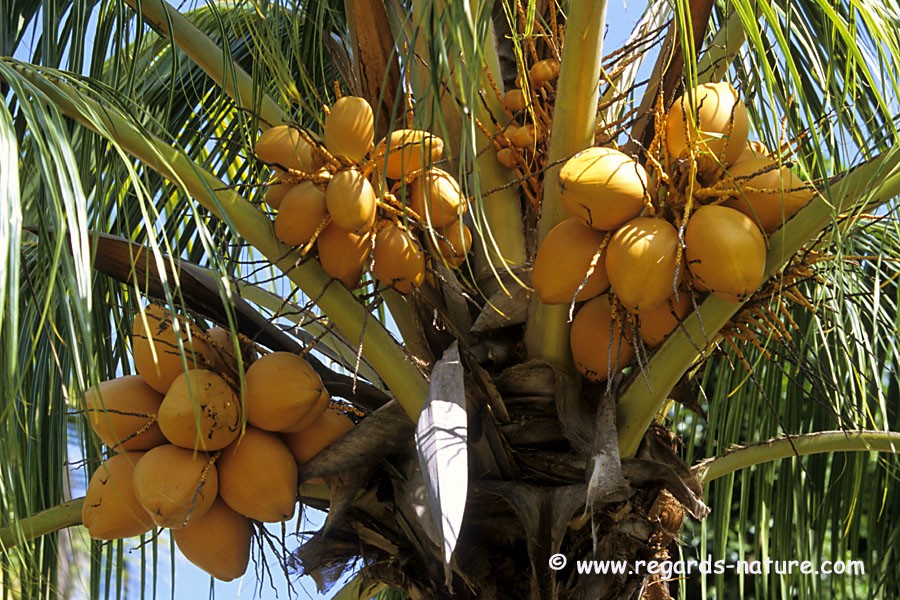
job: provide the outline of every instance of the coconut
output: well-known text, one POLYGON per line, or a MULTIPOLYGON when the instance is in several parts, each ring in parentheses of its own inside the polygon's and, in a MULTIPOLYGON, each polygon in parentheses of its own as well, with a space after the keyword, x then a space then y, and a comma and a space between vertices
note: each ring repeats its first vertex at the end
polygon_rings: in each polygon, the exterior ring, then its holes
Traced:
POLYGON ((375 244, 373 252, 373 270, 375 277, 385 284, 393 287, 402 294, 410 294, 413 288, 419 288, 424 281, 425 269, 424 255, 412 234, 395 223, 383 220, 376 235, 375 244))
POLYGON ((561 202, 569 214, 579 218, 592 228, 605 231, 613 230, 623 223, 639 214, 644 209, 644 197, 648 182, 647 173, 641 165, 623 153, 609 148, 594 147, 583 151, 567 161, 559 172, 559 181, 561 189, 561 202))
POLYGON ((604 250, 591 275, 587 276, 593 258, 603 241, 606 233, 592 229, 576 218, 570 218, 561 222, 548 232, 540 246, 532 268, 532 286, 544 304, 568 304, 587 300, 604 292, 609 286, 605 263, 606 250, 604 250), (585 285, 578 290, 587 277, 585 285))
POLYGON ((364 159, 373 143, 374 135, 374 120, 372 108, 366 100, 359 97, 348 96, 341 98, 334 104, 325 120, 324 127, 324 142, 326 147, 333 155, 347 159, 354 163, 359 163, 364 159))
POLYGON ((304 430, 313 425, 327 408, 331 399, 327 390, 323 388, 318 398, 314 401, 306 415, 292 425, 284 427, 280 432, 285 433, 291 433, 304 430))
POLYGON ((735 164, 748 160, 755 159, 768 158, 770 154, 769 150, 762 142, 754 140, 750 140, 742 152, 735 162, 735 164))
POLYGON ((238 373, 238 363, 235 352, 235 349, 230 332, 224 328, 216 326, 206 331, 205 333, 210 342, 209 344, 213 351, 215 358, 212 370, 218 373, 229 372, 238 373))
POLYGON ((189 521, 206 513, 212 505, 218 492, 218 475, 216 467, 207 454, 171 445, 163 445, 149 451, 137 462, 134 472, 134 492, 139 503, 150 515, 157 525, 174 529, 184 527, 189 521))
POLYGON ((249 562, 252 531, 252 526, 249 520, 229 507, 221 498, 217 498, 211 508, 201 517, 192 519, 186 527, 172 531, 172 536, 178 548, 189 561, 212 576, 223 581, 230 581, 242 576, 246 571, 249 562))
POLYGON ((267 205, 274 210, 279 210, 283 199, 290 189, 294 187, 295 182, 287 181, 283 180, 284 175, 276 172, 275 181, 268 185, 264 199, 267 205))
POLYGON ((700 84, 693 91, 693 105, 688 95, 684 95, 676 100, 666 117, 666 147, 673 160, 690 156, 689 148, 693 148, 698 170, 704 183, 712 183, 721 172, 721 167, 735 163, 747 145, 749 122, 746 110, 735 89, 728 82, 700 84))
POLYGON ((430 168, 412 181, 410 185, 410 208, 433 227, 437 228, 446 226, 457 221, 459 217, 467 211, 468 207, 466 198, 462 193, 458 183, 452 175, 440 169, 430 168))
POLYGON ((255 153, 258 159, 268 164, 288 169, 298 170, 310 173, 316 170, 316 166, 312 156, 312 149, 310 145, 301 135, 298 129, 285 125, 280 125, 268 129, 261 134, 254 148, 255 153))
POLYGON ((339 405, 330 405, 320 418, 307 428, 298 432, 286 434, 282 438, 292 453, 299 466, 304 465, 326 448, 342 437, 354 428, 355 424, 341 409, 339 405))
POLYGON ((172 320, 171 316, 162 306, 150 305, 141 313, 135 314, 133 324, 132 345, 135 368, 147 384, 157 391, 164 394, 177 376, 192 368, 211 366, 215 360, 212 349, 198 337, 199 331, 182 319, 172 320), (190 328, 192 337, 187 337, 190 328))
POLYGON ((703 286, 718 296, 732 302, 741 302, 758 289, 763 281, 766 259, 765 241, 759 229, 747 215, 727 207, 707 204, 692 214, 685 231, 685 248, 688 266, 695 278, 703 286))
POLYGON ((240 402, 227 382, 217 374, 207 370, 195 369, 180 375, 171 385, 159 410, 159 424, 163 433, 171 443, 184 448, 211 451, 222 449, 236 439, 241 429, 240 402))
POLYGON ((302 356, 288 352, 274 352, 261 357, 245 373, 245 404, 248 422, 257 427, 269 431, 285 431, 294 427, 303 419, 314 413, 313 422, 324 411, 327 401, 320 407, 320 396, 324 390, 324 386, 318 374, 302 356))
POLYGON ((219 491, 222 498, 230 507, 246 517, 263 522, 279 522, 287 520, 293 516, 297 499, 298 473, 296 461, 287 446, 276 435, 248 426, 243 436, 222 452, 218 465, 220 480, 219 491))
POLYGON ((531 82, 535 87, 539 87, 543 84, 554 80, 558 77, 560 70, 560 63, 554 59, 546 59, 538 62, 533 65, 529 72, 531 82))
POLYGON ((597 382, 605 380, 610 374, 614 374, 632 362, 635 355, 632 347, 623 334, 623 323, 621 319, 617 320, 616 325, 612 326, 612 312, 609 295, 605 294, 589 301, 583 305, 574 318, 570 332, 570 345, 574 362, 579 372, 590 381, 597 382))
POLYGON ((513 112, 519 112, 525 110, 527 103, 526 95, 522 89, 511 89, 504 94, 503 104, 507 109, 513 112))
POLYGON ((540 132, 531 124, 526 124, 525 126, 519 127, 512 131, 509 137, 510 141, 515 147, 524 149, 526 148, 533 149, 541 139, 540 132))
POLYGON ((618 298, 627 309, 633 312, 650 310, 664 302, 673 292, 674 287, 680 282, 684 271, 676 261, 679 242, 677 230, 668 221, 653 217, 638 217, 621 226, 611 238, 606 255, 606 268, 609 280, 618 298))
POLYGON ((502 148, 497 152, 496 156, 499 163, 505 167, 512 169, 517 167, 518 163, 518 154, 516 150, 512 148, 502 148))
POLYGON ((727 174, 737 197, 727 200, 723 205, 737 210, 749 216, 767 233, 771 233, 780 227, 812 199, 815 191, 801 180, 786 166, 780 166, 774 161, 768 158, 753 158, 740 161, 728 168, 727 174))
POLYGON ((673 294, 664 302, 655 308, 639 313, 639 330, 641 337, 648 347, 653 348, 660 344, 677 328, 678 324, 691 312, 693 305, 690 292, 680 291, 677 295, 673 294))
POLYGON ((442 156, 444 144, 442 139, 425 131, 401 129, 393 132, 379 143, 375 153, 377 169, 383 170, 389 179, 402 179, 416 171, 429 167, 442 156))
POLYGON ((138 375, 129 375, 100 383, 98 387, 90 389, 85 393, 85 403, 92 428, 105 445, 116 451, 127 451, 146 450, 167 443, 155 419, 164 397, 150 386, 138 375))
POLYGON ((438 237, 436 244, 436 251, 452 269, 458 269, 465 261, 472 244, 473 239, 470 229, 464 224, 457 222, 437 230, 438 237))
POLYGON ((275 233, 277 238, 284 243, 293 246, 305 245, 311 240, 315 232, 323 220, 328 216, 325 193, 309 181, 305 181, 296 185, 285 195, 275 222, 275 233))
POLYGON ((331 180, 326 189, 325 195, 328 213, 332 216, 332 222, 346 232, 360 235, 370 230, 375 223, 377 202, 374 189, 369 181, 359 170, 353 168, 338 172, 331 180))
POLYGON ((110 540, 138 536, 151 530, 154 526, 153 520, 140 504, 135 495, 133 485, 133 476, 136 462, 142 457, 143 453, 129 453, 112 456, 101 464, 91 477, 82 506, 82 521, 93 539, 110 540))
POLYGON ((332 277, 339 280, 349 289, 354 289, 359 282, 365 264, 371 250, 371 234, 358 235, 346 232, 336 225, 332 224, 323 230, 317 239, 317 244, 319 259, 324 271, 332 277))

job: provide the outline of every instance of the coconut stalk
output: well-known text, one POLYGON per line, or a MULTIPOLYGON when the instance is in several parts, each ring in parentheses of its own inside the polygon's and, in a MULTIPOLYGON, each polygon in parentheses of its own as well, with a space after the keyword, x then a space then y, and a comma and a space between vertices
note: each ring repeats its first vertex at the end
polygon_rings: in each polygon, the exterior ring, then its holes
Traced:
POLYGON ((78 498, 18 520, 13 525, 0 529, 0 549, 7 550, 19 544, 56 531, 82 523, 81 514, 84 498, 78 498))
POLYGON ((209 172, 202 170, 182 152, 139 130, 114 110, 88 98, 61 80, 50 80, 13 59, 4 59, 3 64, 13 69, 33 85, 66 115, 110 140, 168 179, 182 186, 215 216, 225 221, 274 265, 282 270, 308 297, 317 299, 317 303, 347 339, 360 341, 363 354, 377 371, 413 421, 417 419, 427 392, 427 382, 386 329, 374 316, 370 315, 354 296, 342 286, 335 283, 322 269, 318 261, 307 261, 297 265, 298 255, 275 238, 272 223, 266 216, 209 172))
MULTIPOLYGON (((580 25, 566 36, 563 49, 547 161, 543 187, 541 215, 538 226, 538 244, 542 241, 548 232, 566 217, 560 201, 560 189, 558 184, 559 162, 593 145, 597 116, 601 70, 602 41, 606 18, 606 1, 578 0, 571 3, 567 20, 580 25)), ((568 305, 544 305, 535 294, 530 304, 525 337, 528 356, 571 369, 571 356, 569 346, 568 305)))
MULTIPOLYGON (((624 459, 633 457, 644 434, 666 401, 671 391, 683 375, 699 359, 696 346, 705 346, 726 323, 740 310, 742 304, 731 303, 711 295, 657 350, 646 365, 642 374, 637 374, 624 389, 619 398, 617 417, 620 453, 624 459)), ((779 230, 770 236, 765 271, 765 280, 769 279, 795 254, 819 233, 833 223, 835 214, 855 210, 869 210, 900 194, 900 150, 895 148, 846 173, 830 184, 832 202, 819 194, 779 230), (861 194, 861 190, 871 191, 861 194)))

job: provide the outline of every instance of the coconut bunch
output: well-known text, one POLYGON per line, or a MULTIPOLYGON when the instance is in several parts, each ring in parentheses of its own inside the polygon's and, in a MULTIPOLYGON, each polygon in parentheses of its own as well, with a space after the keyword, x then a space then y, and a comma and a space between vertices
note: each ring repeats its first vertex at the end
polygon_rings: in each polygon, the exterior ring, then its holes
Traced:
POLYGON ((94 539, 116 539, 140 535, 157 526, 169 528, 178 547, 189 560, 212 575, 226 581, 242 576, 248 565, 253 521, 278 522, 290 519, 296 511, 299 467, 348 431, 355 425, 336 405, 329 409, 329 396, 318 374, 301 355, 275 352, 255 360, 245 374, 245 397, 242 404, 234 376, 238 368, 234 355, 219 349, 232 347, 227 330, 203 332, 179 318, 174 320, 163 308, 151 305, 135 318, 132 347, 137 373, 102 383, 85 394, 91 426, 112 454, 92 475, 82 510, 83 522, 94 539))
POLYGON ((371 106, 363 97, 342 97, 330 108, 324 122, 321 144, 306 132, 289 126, 271 127, 261 135, 255 147, 255 156, 275 169, 274 180, 267 191, 266 203, 277 211, 274 234, 285 244, 301 247, 304 255, 315 252, 326 273, 355 290, 368 266, 376 279, 406 295, 424 283, 427 258, 458 268, 462 265, 472 244, 471 230, 459 220, 467 210, 467 202, 455 177, 433 165, 443 156, 443 140, 425 131, 412 129, 395 130, 374 146, 374 120, 371 106))
POLYGON ((534 162, 536 156, 543 156, 545 142, 549 137, 549 132, 552 116, 550 106, 554 92, 554 83, 559 76, 560 63, 555 59, 550 58, 534 62, 528 72, 528 86, 523 88, 521 77, 517 81, 520 85, 507 91, 502 97, 502 104, 507 114, 508 123, 503 127, 495 139, 498 146, 497 159, 504 166, 511 169, 522 168, 534 162))
POLYGON ((573 305, 583 302, 572 322, 570 342, 577 369, 590 381, 601 381, 632 363, 640 341, 650 349, 660 344, 692 310, 699 296, 709 293, 730 302, 744 302, 762 285, 766 260, 766 238, 811 199, 815 193, 787 167, 781 165, 757 142, 748 142, 748 117, 736 91, 727 83, 701 85, 677 101, 665 116, 664 126, 650 147, 651 173, 632 157, 612 148, 591 147, 568 160, 559 172, 562 205, 570 216, 547 234, 536 254, 532 274, 532 285, 544 303, 573 305))

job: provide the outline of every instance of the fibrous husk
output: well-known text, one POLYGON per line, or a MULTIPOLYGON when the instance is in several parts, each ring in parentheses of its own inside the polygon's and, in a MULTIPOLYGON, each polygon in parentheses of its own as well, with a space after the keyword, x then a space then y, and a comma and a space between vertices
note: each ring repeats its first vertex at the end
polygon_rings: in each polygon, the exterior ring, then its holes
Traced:
POLYGON ((345 96, 336 101, 325 120, 324 127, 324 142, 326 147, 333 155, 347 159, 351 162, 358 163, 364 159, 373 143, 374 133, 374 118, 371 106, 363 97, 345 96))
POLYGON ((229 507, 221 498, 217 498, 211 508, 202 516, 192 519, 186 527, 174 530, 171 535, 179 549, 189 561, 217 579, 224 581, 230 581, 242 576, 246 571, 249 561, 252 531, 252 526, 249 520, 229 507))
POLYGON ((616 324, 612 327, 613 315, 609 296, 605 294, 586 302, 580 309, 574 318, 570 332, 570 343, 573 359, 578 370, 588 380, 596 382, 605 380, 632 362, 635 355, 632 347, 623 334, 623 324, 621 319, 616 320, 616 324))
POLYGON ((100 383, 99 387, 86 390, 85 399, 90 423, 94 431, 107 446, 116 451, 127 451, 146 450, 164 444, 166 440, 158 424, 155 420, 164 396, 153 389, 138 375, 129 375, 100 383))
POLYGON ((692 295, 689 291, 679 290, 676 298, 675 293, 664 302, 652 309, 639 312, 639 329, 641 337, 648 347, 653 348, 662 343, 677 327, 679 322, 683 320, 693 309, 692 295))
POLYGON ((276 182, 270 184, 267 188, 264 200, 268 206, 274 210, 278 210, 285 196, 290 189, 294 187, 295 183, 291 181, 283 181, 281 177, 285 176, 281 173, 276 173, 276 182))
POLYGON ((457 269, 465 262, 468 253, 471 248, 473 240, 470 229, 459 221, 442 228, 437 231, 438 237, 436 245, 437 252, 452 269, 457 269))
POLYGON ((766 233, 771 233, 780 227, 814 197, 815 190, 797 177, 788 167, 779 165, 769 158, 754 158, 737 162, 727 169, 726 177, 732 181, 735 197, 726 201, 723 205, 746 214, 766 233))
POLYGON ((410 183, 410 208, 430 225, 435 228, 445 227, 457 221, 468 209, 467 201, 461 191, 458 183, 454 177, 445 171, 435 168, 429 168, 410 183))
POLYGON ((374 189, 366 177, 358 169, 350 168, 341 171, 334 175, 327 187, 325 194, 326 206, 334 224, 346 232, 360 235, 370 230, 375 223, 377 202, 374 189))
POLYGON ((316 230, 328 214, 326 203, 325 193, 308 180, 293 186, 285 195, 281 202, 278 214, 275 220, 275 233, 277 238, 284 243, 292 246, 305 245, 311 240, 316 230))
POLYGON ((371 251, 371 234, 368 232, 362 235, 348 233, 333 223, 324 229, 317 239, 316 243, 320 262, 325 272, 332 277, 342 282, 344 286, 351 290, 355 289, 359 282, 366 262, 371 251))
POLYGON ((171 445, 163 445, 148 451, 137 463, 134 473, 134 489, 137 500, 157 525, 174 529, 184 527, 192 518, 198 518, 207 512, 215 500, 218 490, 218 470, 209 455, 171 445))
POLYGON ((393 287, 401 293, 408 294, 422 285, 425 275, 424 254, 412 234, 391 221, 383 221, 378 230, 373 253, 373 273, 383 283, 393 287))
POLYGON ((235 440, 241 430, 240 402, 227 382, 214 372, 202 369, 193 369, 177 377, 170 387, 159 409, 159 422, 162 432, 171 443, 184 448, 211 451, 222 449, 235 440))
POLYGON ((664 302, 674 291, 683 274, 684 269, 679 267, 677 256, 679 244, 678 232, 672 224, 660 218, 650 217, 637 217, 621 226, 613 235, 606 251, 606 271, 616 296, 628 310, 634 312, 652 309, 664 302))
POLYGON ((298 129, 285 125, 280 125, 269 128, 261 134, 254 148, 255 153, 258 159, 270 165, 309 172, 314 172, 316 165, 312 158, 312 149, 309 143, 304 140, 298 129))
POLYGON ((443 153, 444 143, 442 139, 426 131, 401 129, 393 132, 379 143, 375 150, 377 168, 384 171, 386 176, 391 179, 402 179, 415 172, 429 167, 436 161, 440 159, 443 153))
POLYGON ((317 420, 308 427, 297 432, 285 434, 283 438, 300 467, 305 464, 323 450, 352 430, 355 426, 354 422, 342 411, 339 405, 331 405, 320 416, 317 420))
POLYGON ((312 422, 321 415, 327 405, 322 405, 320 398, 325 390, 321 379, 304 358, 296 354, 285 352, 274 352, 261 357, 247 371, 245 377, 245 403, 247 414, 247 421, 256 427, 269 431, 287 431, 297 427, 301 421, 311 416, 312 422))
POLYGON ((154 526, 153 519, 139 503, 134 493, 133 476, 136 463, 144 454, 134 452, 114 455, 102 463, 93 474, 88 485, 82 508, 82 521, 93 539, 111 540, 136 536, 150 531, 154 526))
POLYGON ((549 231, 542 242, 535 259, 532 271, 532 286, 542 301, 547 304, 569 304, 575 301, 584 301, 603 293, 609 286, 605 262, 606 249, 601 255, 589 277, 588 274, 592 260, 604 241, 606 233, 590 228, 577 218, 571 218, 563 221, 549 231))

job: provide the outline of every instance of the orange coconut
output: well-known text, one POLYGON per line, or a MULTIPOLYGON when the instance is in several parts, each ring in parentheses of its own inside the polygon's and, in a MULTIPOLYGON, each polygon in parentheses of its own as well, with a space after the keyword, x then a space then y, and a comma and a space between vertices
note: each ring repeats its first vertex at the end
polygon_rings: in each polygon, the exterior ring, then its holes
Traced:
POLYGON ((503 101, 504 106, 509 110, 513 112, 519 112, 525 110, 527 103, 527 99, 523 89, 511 89, 505 93, 503 101))
POLYGON ((442 156, 444 144, 442 139, 425 131, 401 129, 393 132, 379 143, 375 151, 377 168, 384 171, 387 177, 393 179, 402 179, 416 171, 429 167, 442 156))
POLYGON ((570 347, 577 370, 588 380, 596 382, 606 380, 610 374, 615 374, 634 360, 634 350, 623 334, 623 322, 621 318, 612 326, 612 312, 609 295, 604 294, 589 301, 582 306, 573 320, 570 332, 570 347))
POLYGON ((170 442, 183 448, 213 451, 223 448, 235 440, 241 430, 240 402, 227 382, 221 377, 211 371, 200 369, 193 369, 179 376, 171 385, 159 410, 159 424, 163 433, 170 442))
POLYGON ((727 207, 707 204, 692 214, 685 231, 685 249, 688 267, 700 284, 718 296, 732 302, 741 302, 759 288, 763 281, 766 259, 765 239, 759 229, 747 215, 727 207))
POLYGON ((284 175, 276 173, 275 180, 268 185, 264 199, 265 203, 274 210, 278 210, 284 197, 290 189, 294 186, 296 182, 286 181, 283 180, 284 175))
POLYGON ((202 516, 192 519, 186 527, 174 530, 172 536, 178 548, 189 561, 217 579, 224 581, 230 581, 242 576, 246 571, 249 561, 252 531, 252 526, 248 518, 231 509, 221 498, 217 498, 211 508, 202 516))
POLYGON ((653 348, 660 344, 677 328, 678 324, 691 312, 693 305, 690 292, 679 290, 677 297, 674 293, 664 302, 655 308, 638 313, 639 319, 639 330, 641 337, 648 347, 653 348))
POLYGON ((164 394, 176 377, 189 369, 214 365, 214 353, 210 347, 198 337, 199 330, 191 326, 183 319, 172 320, 170 313, 164 308, 157 305, 149 305, 144 311, 135 314, 133 324, 132 345, 135 368, 147 384, 157 391, 164 394), (191 334, 189 340, 188 329, 191 334))
POLYGON ((327 401, 323 405, 319 399, 325 388, 320 377, 303 357, 289 352, 275 352, 259 358, 247 371, 245 377, 245 403, 248 422, 257 427, 269 431, 285 431, 294 427, 303 419, 314 413, 313 421, 324 411, 327 401))
POLYGON ((259 160, 277 167, 299 170, 306 172, 313 172, 316 167, 312 158, 311 146, 301 135, 298 129, 285 125, 280 125, 268 129, 261 134, 254 148, 254 152, 259 160))
POLYGON ((596 147, 585 150, 567 161, 559 172, 559 181, 561 189, 561 202, 569 214, 580 219, 592 228, 605 231, 613 230, 626 221, 638 215, 644 208, 644 197, 648 182, 647 173, 641 165, 628 156, 616 150, 596 147))
POLYGON ((82 521, 93 539, 110 540, 138 536, 149 531, 155 526, 153 520, 140 504, 135 495, 133 485, 133 476, 136 462, 142 457, 143 453, 126 453, 112 456, 100 465, 91 477, 82 506, 82 521))
POLYGON ((546 236, 539 248, 532 270, 532 285, 542 302, 549 304, 571 304, 573 300, 578 302, 590 299, 604 292, 609 286, 605 263, 605 249, 589 278, 587 277, 592 259, 602 245, 606 233, 592 229, 576 218, 569 218, 556 225, 546 236), (584 281, 584 286, 578 291, 584 281))
POLYGON ((329 152, 335 156, 344 158, 354 163, 359 163, 364 159, 373 143, 374 135, 374 118, 371 106, 364 98, 349 96, 345 96, 336 101, 325 120, 324 127, 324 143, 329 152))
POLYGON ((326 189, 325 196, 327 209, 332 218, 332 222, 346 232, 360 235, 370 230, 375 223, 377 202, 374 189, 366 177, 358 169, 352 168, 338 172, 331 180, 326 189))
POLYGON ((664 302, 671 294, 683 275, 683 270, 676 261, 679 242, 677 230, 668 221, 653 217, 639 217, 629 221, 617 229, 609 243, 606 254, 606 271, 616 295, 625 307, 632 312, 649 310, 664 302))
POLYGON ((402 294, 410 294, 414 288, 420 287, 424 280, 425 270, 424 254, 412 234, 395 223, 388 221, 383 221, 376 234, 375 244, 373 252, 373 270, 375 277, 385 284, 393 287, 402 294))
POLYGON ((505 167, 510 168, 516 168, 518 164, 518 154, 516 150, 512 148, 503 148, 497 151, 496 157, 499 163, 505 167))
POLYGON ((739 161, 727 169, 727 176, 730 180, 736 196, 723 204, 741 212, 752 218, 767 234, 779 228, 811 200, 815 192, 801 180, 787 166, 780 166, 773 160, 763 157, 739 161))
POLYGON ((512 131, 509 137, 511 143, 518 148, 533 148, 541 139, 540 131, 535 128, 533 124, 526 124, 526 125, 519 127, 512 131))
POLYGON ((347 288, 352 290, 358 285, 365 265, 371 250, 371 232, 361 235, 346 232, 333 223, 324 229, 317 239, 316 243, 320 262, 325 272, 332 277, 342 282, 347 288))
POLYGON ((736 90, 728 82, 700 84, 690 96, 686 94, 676 100, 666 117, 666 145, 669 153, 673 159, 686 158, 693 149, 701 179, 704 183, 711 184, 721 172, 720 168, 735 163, 746 147, 749 128, 749 121, 745 107, 739 98, 736 90))
POLYGON ((298 472, 296 462, 289 448, 276 435, 248 426, 243 436, 230 446, 223 450, 217 465, 219 472, 219 492, 222 498, 232 509, 249 518, 265 522, 281 522, 289 519, 294 515, 298 486, 298 472))
POLYGON ((283 198, 275 223, 275 233, 277 238, 284 243, 292 246, 305 245, 311 240, 316 230, 324 219, 328 216, 325 193, 309 181, 296 184, 283 198))
POLYGON ((123 451, 147 450, 167 442, 155 420, 163 399, 162 395, 148 385, 140 376, 130 375, 99 383, 99 387, 90 389, 85 394, 85 401, 91 426, 100 439, 113 450, 123 451))
POLYGON ((354 422, 341 410, 339 405, 330 405, 320 418, 309 427, 301 431, 284 435, 283 439, 289 448, 297 462, 301 467, 326 448, 342 437, 354 428, 354 422))
POLYGON ((457 221, 468 209, 467 200, 461 191, 458 183, 452 175, 440 169, 432 168, 426 170, 410 183, 410 208, 419 216, 433 227, 437 228, 446 226, 457 221))
POLYGON ((157 525, 174 529, 184 527, 191 519, 198 518, 207 512, 212 505, 218 492, 218 476, 216 467, 207 454, 171 445, 163 445, 146 452, 136 464, 133 478, 135 495, 139 503, 150 515, 157 525))
POLYGON ((538 87, 545 83, 555 80, 558 76, 560 71, 560 63, 554 59, 544 59, 534 64, 530 69, 529 73, 532 84, 536 87, 538 87))
POLYGON ((216 326, 206 331, 205 333, 210 342, 209 344, 214 353, 215 358, 212 370, 218 373, 231 371, 236 373, 238 370, 238 363, 235 352, 235 347, 230 332, 224 328, 216 326))
POLYGON ((465 262, 468 253, 471 248, 473 239, 470 229, 459 221, 437 230, 438 235, 436 245, 437 252, 452 269, 457 269, 465 262))

